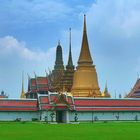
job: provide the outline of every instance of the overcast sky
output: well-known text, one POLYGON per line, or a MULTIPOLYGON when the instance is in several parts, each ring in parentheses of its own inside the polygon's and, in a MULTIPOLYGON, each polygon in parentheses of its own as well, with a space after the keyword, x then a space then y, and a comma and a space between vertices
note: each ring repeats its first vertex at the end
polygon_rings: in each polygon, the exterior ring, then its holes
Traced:
POLYGON ((25 90, 27 90, 27 73, 32 77, 34 77, 34 71, 39 76, 45 76, 45 69, 53 69, 55 58, 55 52, 58 40, 60 40, 63 50, 64 63, 67 63, 69 40, 69 27, 72 27, 72 52, 74 64, 77 65, 77 62, 80 51, 83 25, 83 14, 87 14, 87 28, 89 45, 93 59, 98 75, 100 88, 103 90, 107 80, 109 90, 113 98, 115 93, 124 95, 130 91, 134 84, 140 72, 140 0, 85 0, 87 1, 79 0, 14 0, 0 0, 0 90, 4 90, 11 98, 19 98, 21 91, 21 85, 22 71, 24 71, 25 79, 25 90))

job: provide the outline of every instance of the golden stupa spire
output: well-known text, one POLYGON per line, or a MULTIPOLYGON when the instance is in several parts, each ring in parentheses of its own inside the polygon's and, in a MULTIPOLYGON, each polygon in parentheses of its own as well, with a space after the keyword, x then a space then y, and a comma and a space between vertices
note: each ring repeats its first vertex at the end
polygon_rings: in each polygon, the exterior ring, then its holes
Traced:
POLYGON ((93 62, 92 59, 89 48, 87 35, 86 24, 86 15, 84 15, 84 23, 83 34, 82 43, 81 50, 78 62, 79 65, 92 65, 93 62))
POLYGON ((20 98, 25 98, 24 85, 24 73, 22 71, 22 89, 20 98))
POLYGON ((72 94, 73 96, 86 97, 101 97, 101 94, 100 89, 98 83, 98 79, 96 71, 95 65, 93 65, 93 63, 89 48, 87 35, 86 26, 86 17, 84 14, 84 21, 83 36, 82 41, 81 50, 78 62, 78 66, 76 67, 76 71, 74 72, 73 83, 72 90, 72 94))

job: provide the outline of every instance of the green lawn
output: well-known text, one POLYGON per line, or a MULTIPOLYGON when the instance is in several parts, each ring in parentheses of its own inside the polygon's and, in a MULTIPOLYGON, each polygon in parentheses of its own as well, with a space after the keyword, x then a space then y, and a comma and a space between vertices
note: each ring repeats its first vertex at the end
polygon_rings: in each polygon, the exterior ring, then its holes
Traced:
POLYGON ((0 140, 140 140, 140 122, 113 122, 103 123, 99 123, 73 124, 52 124, 34 123, 30 123, 28 122, 24 124, 25 123, 19 122, 20 123, 12 122, 0 122, 0 140))

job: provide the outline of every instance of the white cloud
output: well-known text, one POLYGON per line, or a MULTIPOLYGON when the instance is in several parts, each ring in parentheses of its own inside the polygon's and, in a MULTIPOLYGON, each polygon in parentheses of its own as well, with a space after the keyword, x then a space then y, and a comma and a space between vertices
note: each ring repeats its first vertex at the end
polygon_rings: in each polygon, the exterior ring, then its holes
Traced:
POLYGON ((54 64, 55 54, 55 48, 49 48, 46 52, 39 50, 33 50, 29 49, 24 41, 20 41, 15 38, 16 37, 11 36, 7 36, 0 38, 0 82, 0 90, 5 90, 10 96, 11 97, 17 97, 18 92, 20 96, 21 86, 21 74, 23 70, 25 74, 25 87, 27 87, 27 73, 31 75, 32 76, 34 76, 34 72, 36 72, 37 75, 45 75, 45 68, 47 71, 48 67, 51 67, 52 68, 54 64), (10 89, 9 87, 10 84, 10 89))
POLYGON ((14 57, 20 57, 28 61, 38 61, 42 62, 41 61, 46 59, 46 60, 50 58, 55 51, 55 48, 51 48, 46 52, 41 51, 37 51, 29 50, 31 49, 27 48, 26 43, 22 41, 18 41, 17 39, 12 36, 6 36, 2 38, 0 38, 0 51, 1 49, 0 54, 2 56, 7 56, 13 54, 16 56, 14 57))
POLYGON ((119 35, 127 38, 133 37, 135 34, 136 33, 140 31, 140 1, 138 0, 130 1, 132 0, 116 0, 118 1, 112 0, 114 1, 106 0, 107 1, 102 0, 98 0, 96 5, 94 2, 89 9, 87 13, 90 28, 94 28, 98 29, 99 33, 103 31, 107 33, 112 32, 110 33, 115 32, 112 34, 118 34, 119 32, 119 35))

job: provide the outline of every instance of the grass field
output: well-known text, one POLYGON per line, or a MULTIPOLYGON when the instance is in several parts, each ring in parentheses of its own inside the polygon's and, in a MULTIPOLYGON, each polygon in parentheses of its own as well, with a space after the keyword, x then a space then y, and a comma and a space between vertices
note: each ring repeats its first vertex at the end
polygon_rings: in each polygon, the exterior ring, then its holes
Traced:
POLYGON ((98 123, 93 123, 77 124, 50 124, 36 123, 26 122, 28 123, 16 122, 1 122, 0 125, 0 140, 140 140, 140 122, 118 122, 98 123))

